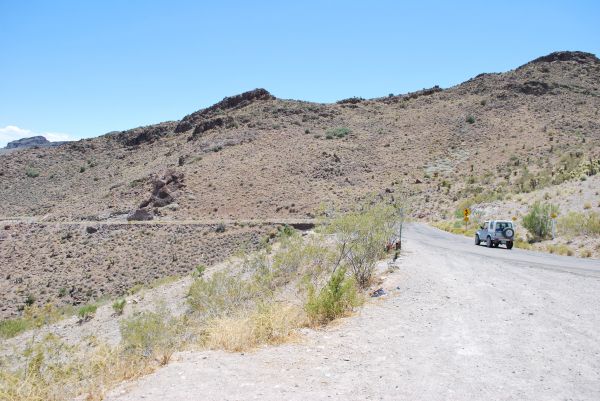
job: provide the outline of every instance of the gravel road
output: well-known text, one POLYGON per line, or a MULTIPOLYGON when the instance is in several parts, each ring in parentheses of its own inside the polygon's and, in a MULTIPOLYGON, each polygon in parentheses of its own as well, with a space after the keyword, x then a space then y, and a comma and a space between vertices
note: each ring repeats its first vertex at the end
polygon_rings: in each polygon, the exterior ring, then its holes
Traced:
POLYGON ((358 314, 322 331, 309 331, 299 343, 266 348, 251 353, 235 354, 215 351, 177 354, 175 362, 149 376, 117 388, 106 397, 112 401, 157 400, 332 400, 600 400, 600 261, 541 254, 514 249, 476 247, 470 239, 456 236, 416 223, 407 228, 399 270, 385 278, 384 287, 389 294, 369 303, 358 314))

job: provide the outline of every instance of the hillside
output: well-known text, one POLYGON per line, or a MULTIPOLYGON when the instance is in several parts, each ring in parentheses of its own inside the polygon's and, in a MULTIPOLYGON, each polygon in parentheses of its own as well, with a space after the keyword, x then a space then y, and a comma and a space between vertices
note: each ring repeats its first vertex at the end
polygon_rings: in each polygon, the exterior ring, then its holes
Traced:
POLYGON ((218 221, 310 219, 322 203, 348 207, 369 196, 410 197, 410 213, 417 219, 437 219, 450 215, 464 199, 494 200, 508 193, 526 192, 574 178, 570 174, 586 161, 600 159, 600 60, 592 54, 579 52, 556 52, 504 73, 483 74, 448 89, 436 87, 417 92, 371 99, 351 98, 328 104, 278 99, 262 88, 237 95, 177 120, 48 148, 23 149, 0 156, 0 219, 9 220, 0 232, 0 261, 8 273, 0 281, 3 296, 0 317, 15 315, 30 292, 35 294, 39 302, 81 303, 99 296, 118 293, 137 283, 189 271, 198 263, 218 261, 234 252, 242 240, 255 246, 269 228, 245 226, 218 231, 215 225, 218 221), (128 213, 130 218, 153 218, 160 221, 206 222, 205 228, 180 228, 157 224, 146 227, 126 224, 128 213), (119 230, 104 225, 96 232, 89 232, 77 222, 115 223, 119 230), (177 243, 180 231, 184 242, 165 246, 166 237, 177 243), (192 231, 207 232, 200 244, 192 231), (99 251, 109 241, 111 256, 99 251), (221 244, 215 251, 213 236, 221 244))

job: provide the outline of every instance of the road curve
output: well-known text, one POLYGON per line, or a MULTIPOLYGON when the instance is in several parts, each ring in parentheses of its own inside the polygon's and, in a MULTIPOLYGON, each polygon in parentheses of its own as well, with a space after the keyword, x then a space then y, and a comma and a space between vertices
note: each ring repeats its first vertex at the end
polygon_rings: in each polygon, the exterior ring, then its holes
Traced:
POLYGON ((105 399, 115 401, 160 400, 332 400, 600 400, 600 261, 568 258, 525 251, 477 247, 467 238, 455 236, 420 224, 407 226, 399 269, 385 278, 386 296, 372 300, 355 316, 321 331, 309 331, 301 342, 266 348, 251 353, 235 354, 217 351, 180 353, 169 366, 135 382, 125 384, 108 394, 105 399))

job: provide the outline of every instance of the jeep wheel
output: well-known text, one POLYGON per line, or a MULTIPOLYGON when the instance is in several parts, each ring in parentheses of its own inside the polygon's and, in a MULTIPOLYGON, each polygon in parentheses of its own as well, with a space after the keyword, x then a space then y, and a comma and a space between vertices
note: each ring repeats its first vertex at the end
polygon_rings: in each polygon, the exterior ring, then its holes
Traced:
POLYGON ((480 241, 481 242, 479 237, 477 233, 475 236, 475 245, 480 245, 480 241))
POLYGON ((489 248, 493 247, 492 246, 492 242, 491 237, 488 236, 486 242, 486 246, 489 248))
POLYGON ((510 250, 511 249, 513 248, 513 242, 511 241, 506 243, 506 248, 510 250))

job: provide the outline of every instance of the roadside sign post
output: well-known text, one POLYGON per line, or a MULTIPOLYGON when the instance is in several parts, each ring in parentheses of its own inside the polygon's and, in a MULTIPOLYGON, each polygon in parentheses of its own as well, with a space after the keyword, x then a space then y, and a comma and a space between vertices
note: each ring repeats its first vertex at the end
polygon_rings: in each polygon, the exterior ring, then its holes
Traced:
POLYGON ((468 228, 468 225, 470 213, 470 210, 467 208, 465 208, 463 212, 464 217, 463 219, 465 223, 465 230, 469 229, 468 228))

